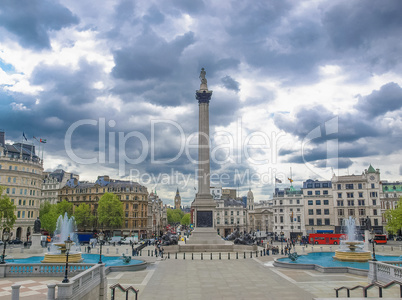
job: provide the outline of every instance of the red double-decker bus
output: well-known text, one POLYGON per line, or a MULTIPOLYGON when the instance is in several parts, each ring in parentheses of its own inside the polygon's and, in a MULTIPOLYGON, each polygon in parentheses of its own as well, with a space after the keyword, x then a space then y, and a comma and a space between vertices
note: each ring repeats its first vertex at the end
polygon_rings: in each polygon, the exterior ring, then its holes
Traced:
POLYGON ((310 245, 311 244, 318 244, 335 245, 339 245, 341 239, 345 239, 347 237, 343 234, 337 234, 319 233, 312 233, 314 234, 310 234, 308 240, 310 245))

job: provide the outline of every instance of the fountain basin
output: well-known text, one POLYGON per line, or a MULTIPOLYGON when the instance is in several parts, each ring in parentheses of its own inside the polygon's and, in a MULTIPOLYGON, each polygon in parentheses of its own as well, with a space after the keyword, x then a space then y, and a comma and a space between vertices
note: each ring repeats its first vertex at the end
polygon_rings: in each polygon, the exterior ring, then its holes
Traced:
POLYGON ((333 258, 340 261, 355 262, 366 262, 372 259, 371 252, 367 251, 355 252, 357 251, 347 251, 337 250, 335 251, 335 255, 333 258))
MULTIPOLYGON (((62 254, 46 253, 43 260, 40 262, 45 263, 65 263, 66 261, 66 254, 62 254)), ((71 263, 81 263, 83 260, 81 251, 77 253, 70 253, 68 257, 68 262, 71 263)))

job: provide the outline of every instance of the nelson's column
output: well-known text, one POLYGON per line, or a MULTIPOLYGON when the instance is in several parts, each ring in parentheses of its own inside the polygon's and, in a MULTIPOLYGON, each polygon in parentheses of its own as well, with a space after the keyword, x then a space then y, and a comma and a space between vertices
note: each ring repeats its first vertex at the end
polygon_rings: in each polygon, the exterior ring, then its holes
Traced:
POLYGON ((200 89, 196 91, 196 98, 199 104, 199 129, 198 152, 198 192, 195 199, 192 204, 193 214, 193 220, 195 227, 193 231, 191 239, 189 239, 189 244, 224 244, 224 242, 217 234, 214 222, 214 211, 216 207, 216 204, 210 192, 210 156, 209 133, 209 102, 213 92, 208 90, 205 70, 202 68, 199 78, 201 79, 200 89))

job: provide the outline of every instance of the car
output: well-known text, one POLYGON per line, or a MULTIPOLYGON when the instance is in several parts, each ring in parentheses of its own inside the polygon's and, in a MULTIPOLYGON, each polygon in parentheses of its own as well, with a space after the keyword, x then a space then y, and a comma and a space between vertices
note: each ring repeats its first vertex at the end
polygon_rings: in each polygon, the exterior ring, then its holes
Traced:
POLYGON ((9 243, 10 244, 22 244, 23 242, 19 239, 18 238, 14 240, 10 240, 9 243))
POLYGON ((397 236, 395 240, 398 241, 402 241, 402 236, 397 236))

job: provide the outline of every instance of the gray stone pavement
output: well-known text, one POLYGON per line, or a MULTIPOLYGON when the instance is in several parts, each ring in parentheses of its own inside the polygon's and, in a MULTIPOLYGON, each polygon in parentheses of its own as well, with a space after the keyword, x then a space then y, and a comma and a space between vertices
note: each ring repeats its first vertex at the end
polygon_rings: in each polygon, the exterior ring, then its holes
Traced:
MULTIPOLYGON (((131 285, 139 290, 139 299, 200 299, 208 297, 212 299, 314 299, 335 298, 334 288, 345 286, 368 285, 366 277, 349 274, 326 274, 310 270, 297 270, 277 268, 272 266, 273 259, 281 257, 280 255, 261 256, 250 258, 248 254, 246 260, 240 252, 239 259, 235 259, 235 253, 231 253, 231 260, 227 259, 227 253, 222 253, 220 261, 218 253, 214 253, 212 262, 209 253, 204 253, 202 261, 199 253, 194 253, 194 260, 191 260, 191 254, 187 253, 184 261, 183 254, 179 254, 177 261, 172 254, 170 260, 147 256, 147 251, 143 251, 143 257, 134 257, 150 263, 146 270, 135 272, 113 272, 108 275, 108 285, 119 283, 126 287, 131 285)), ((58 278, 5 278, 0 280, 0 300, 10 299, 10 293, 11 285, 17 282, 23 282, 23 293, 21 299, 34 296, 38 299, 45 299, 47 281, 58 281, 58 278)), ((402 255, 399 245, 376 246, 376 253, 383 255, 402 255)), ((297 246, 296 250, 299 254, 322 251, 334 251, 337 246, 316 246, 304 248, 297 246)), ((390 290, 384 290, 384 297, 390 299, 399 295, 399 288, 395 287, 390 290)), ((11 255, 15 258, 31 256, 26 253, 20 253, 19 249, 15 249, 11 255)), ((116 290, 116 299, 125 299, 125 294, 116 290)), ((351 292, 351 297, 361 297, 361 290, 351 292)), ((373 289, 369 293, 370 298, 377 298, 377 290, 373 289)), ((119 246, 119 254, 126 252, 127 246, 119 246)), ((110 246, 109 255, 116 255, 114 247, 110 246)), ((346 297, 346 292, 342 292, 339 296, 346 297)), ((151 245, 146 249, 155 249, 151 245)), ((134 299, 134 295, 130 295, 129 299, 134 299)), ((108 294, 110 300, 111 293, 109 289, 108 294)), ((91 253, 97 253, 96 248, 91 253)))

